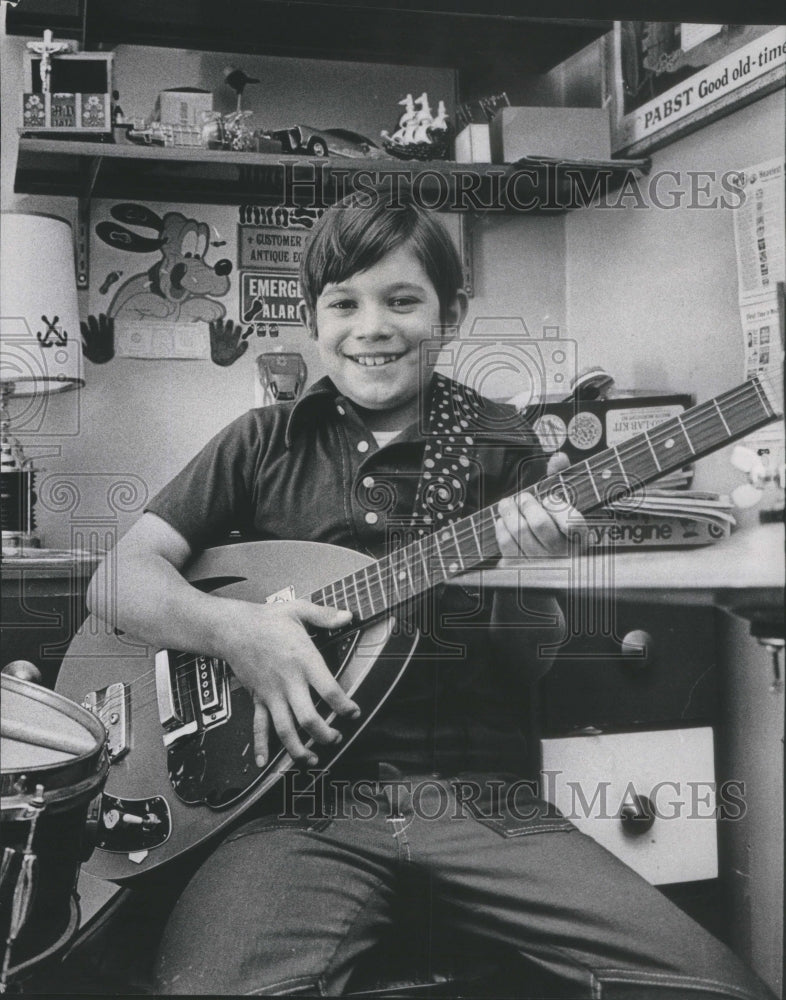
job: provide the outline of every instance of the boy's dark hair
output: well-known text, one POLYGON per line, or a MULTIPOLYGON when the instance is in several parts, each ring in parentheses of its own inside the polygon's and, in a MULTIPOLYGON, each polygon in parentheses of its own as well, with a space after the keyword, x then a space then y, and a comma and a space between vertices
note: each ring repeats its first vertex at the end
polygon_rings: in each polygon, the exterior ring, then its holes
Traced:
POLYGON ((311 317, 315 316, 317 299, 326 285, 340 282, 377 264, 385 255, 409 242, 438 295, 443 320, 458 291, 462 286, 462 271, 457 251, 446 229, 433 213, 422 208, 404 191, 393 206, 379 190, 364 191, 362 195, 351 195, 331 207, 320 220, 301 263, 300 280, 306 306, 311 317))

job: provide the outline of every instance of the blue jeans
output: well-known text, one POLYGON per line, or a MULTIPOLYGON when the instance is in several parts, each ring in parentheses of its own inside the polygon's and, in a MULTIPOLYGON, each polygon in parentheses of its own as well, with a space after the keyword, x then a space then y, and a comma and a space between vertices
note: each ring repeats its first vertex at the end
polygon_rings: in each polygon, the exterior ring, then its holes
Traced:
POLYGON ((427 880, 452 928, 510 947, 561 978, 573 997, 675 1000, 679 998, 772 998, 767 988, 725 947, 634 872, 525 788, 508 800, 509 776, 404 776, 380 764, 380 780, 332 789, 329 815, 313 811, 313 800, 301 799, 297 810, 251 821, 228 837, 194 876, 171 914, 157 960, 157 987, 161 993, 193 993, 341 995, 359 958, 381 941, 390 928, 396 896, 412 878, 427 880))

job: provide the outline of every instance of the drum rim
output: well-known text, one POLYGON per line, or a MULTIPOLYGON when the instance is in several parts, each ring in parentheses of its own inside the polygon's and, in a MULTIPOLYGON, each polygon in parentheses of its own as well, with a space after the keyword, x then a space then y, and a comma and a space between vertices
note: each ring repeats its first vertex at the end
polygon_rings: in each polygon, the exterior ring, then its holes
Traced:
POLYGON ((45 798, 52 797, 59 803, 63 799, 62 809, 69 799, 56 793, 61 789, 70 789, 86 780, 94 780, 98 783, 104 779, 109 767, 106 749, 107 734, 103 723, 87 709, 55 692, 19 678, 0 673, 0 683, 4 692, 11 692, 28 697, 37 703, 46 705, 79 723, 95 739, 95 745, 81 754, 63 760, 28 766, 17 766, 12 769, 0 768, 0 808, 6 815, 17 807, 20 797, 25 798, 34 791, 36 784, 43 784, 45 798), (24 788, 17 785, 23 779, 24 788))
MULTIPOLYGON (((29 698, 56 710, 82 725, 97 741, 98 748, 106 741, 106 730, 101 720, 86 708, 52 690, 5 673, 0 673, 0 688, 29 698)), ((91 757, 95 753, 96 747, 70 759, 70 764, 91 757)), ((53 765, 43 765, 44 771, 53 765)), ((10 772, 0 769, 0 773, 5 774, 10 772)), ((25 770, 34 770, 34 767, 25 770)))

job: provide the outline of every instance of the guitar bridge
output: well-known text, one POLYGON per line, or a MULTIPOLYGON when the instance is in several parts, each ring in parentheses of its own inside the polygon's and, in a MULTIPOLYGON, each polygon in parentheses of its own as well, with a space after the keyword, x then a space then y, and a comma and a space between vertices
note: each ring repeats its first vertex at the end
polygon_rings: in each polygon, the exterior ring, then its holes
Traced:
POLYGON ((155 658, 156 688, 160 722, 165 731, 163 741, 167 747, 178 740, 224 723, 231 717, 230 679, 226 662, 218 658, 186 654, 171 650, 159 650, 155 658))
POLYGON ((129 751, 129 727, 130 705, 127 684, 118 682, 96 691, 90 692, 84 698, 83 705, 101 720, 107 731, 107 750, 110 762, 114 763, 129 751))

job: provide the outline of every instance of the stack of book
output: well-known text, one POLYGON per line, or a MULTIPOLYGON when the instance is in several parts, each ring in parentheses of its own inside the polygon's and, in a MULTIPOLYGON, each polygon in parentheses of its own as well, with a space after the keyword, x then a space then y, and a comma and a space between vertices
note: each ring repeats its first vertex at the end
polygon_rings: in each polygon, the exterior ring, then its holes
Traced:
POLYGON ((660 486, 644 489, 628 499, 622 499, 609 504, 603 509, 588 516, 588 545, 612 544, 617 547, 634 548, 707 545, 729 536, 732 527, 735 523, 730 497, 710 492, 680 489, 665 489, 660 486))

